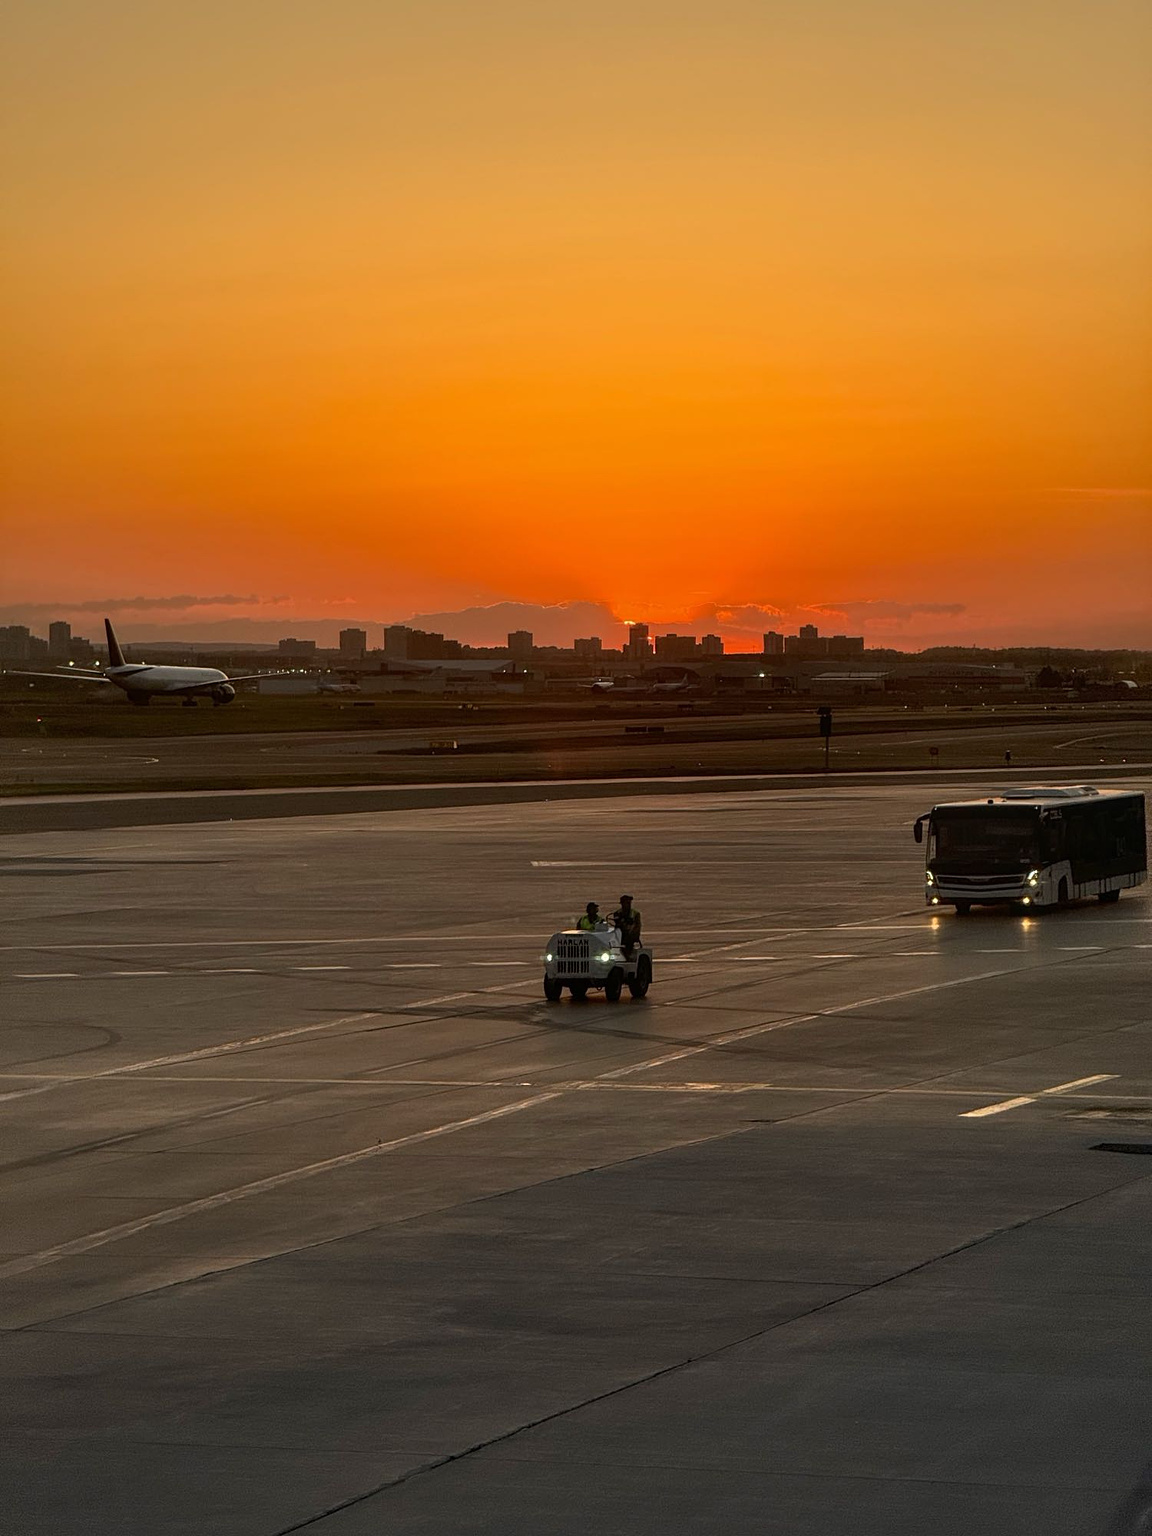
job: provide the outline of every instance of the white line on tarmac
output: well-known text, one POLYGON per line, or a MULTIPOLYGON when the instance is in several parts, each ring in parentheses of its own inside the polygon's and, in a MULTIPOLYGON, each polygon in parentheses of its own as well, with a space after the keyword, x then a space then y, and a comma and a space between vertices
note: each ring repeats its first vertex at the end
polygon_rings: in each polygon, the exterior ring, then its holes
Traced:
POLYGON ((767 1033, 851 1011, 855 1009, 901 1000, 908 997, 971 984, 984 980, 1016 973, 1016 968, 996 970, 943 982, 932 983, 890 994, 875 996, 790 1018, 752 1026, 715 1037, 704 1043, 693 1045, 649 1061, 623 1067, 601 1074, 597 1080, 609 1080, 658 1067, 767 1033))
POLYGON ((1116 1079, 1117 1074, 1097 1074, 1060 1084, 1040 1091, 1039 1096, 1048 1096, 1060 1094, 1100 1082, 1116 1079))
MULTIPOLYGON (((581 1089, 589 1083, 604 1084, 772 1031, 865 1007, 998 977, 1012 972, 1000 970, 855 1001, 791 1019, 753 1026, 643 1062, 609 1071, 575 1084, 558 1083, 555 1089, 476 1115, 292 1169, 77 1238, 0 1265, 0 1279, 21 1274, 146 1231, 305 1179, 342 1168, 408 1145, 439 1137, 522 1112, 581 1089)), ((368 1014, 323 1025, 309 1026, 281 1034, 299 1034, 376 1015, 368 1014)), ((187 1054, 178 1060, 221 1052, 225 1047, 187 1054)), ((54 1084, 27 1091, 41 1092, 54 1084)), ((532 983, 519 983, 506 990, 532 983)))
POLYGON ((78 973, 70 973, 59 972, 55 973, 14 973, 14 979, 51 979, 70 978, 75 977, 78 973))
POLYGON ((532 1108, 561 1096, 566 1090, 558 1089, 471 1116, 296 1168, 185 1203, 160 1212, 77 1238, 48 1249, 0 1265, 1 1280, 98 1248, 157 1226, 163 1226, 190 1216, 222 1207, 251 1196, 268 1192, 299 1180, 346 1167, 399 1148, 453 1133, 532 1108))
POLYGON ((1034 1098, 1030 1096, 1021 1096, 1004 1101, 965 1112, 960 1116, 964 1118, 979 1118, 997 1114, 1006 1111, 1034 1102, 1034 1098))
POLYGON ((0 1095, 0 1103, 39 1094, 70 1082, 86 1082, 143 1072, 153 1068, 168 1066, 261 1047, 282 1040, 323 1031, 379 1017, 377 1012, 365 1012, 320 1023, 315 1023, 190 1051, 104 1069, 100 1071, 60 1080, 37 1087, 0 1095))
POLYGON ((1097 1083, 1115 1079, 1116 1074, 1097 1074, 1049 1087, 1030 1095, 1020 1096, 961 1113, 961 1118, 981 1118, 1005 1112, 1035 1102, 1037 1098, 1061 1094, 1097 1083))

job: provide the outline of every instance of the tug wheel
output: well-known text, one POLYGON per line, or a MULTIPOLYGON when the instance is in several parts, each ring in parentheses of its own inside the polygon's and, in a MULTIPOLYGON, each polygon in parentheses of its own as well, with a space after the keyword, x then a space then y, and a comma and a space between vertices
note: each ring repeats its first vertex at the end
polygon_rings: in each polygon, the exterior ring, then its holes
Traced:
POLYGON ((652 981, 652 968, 650 959, 645 955, 641 955, 637 964, 635 976, 628 981, 629 990, 633 998, 644 998, 652 981))

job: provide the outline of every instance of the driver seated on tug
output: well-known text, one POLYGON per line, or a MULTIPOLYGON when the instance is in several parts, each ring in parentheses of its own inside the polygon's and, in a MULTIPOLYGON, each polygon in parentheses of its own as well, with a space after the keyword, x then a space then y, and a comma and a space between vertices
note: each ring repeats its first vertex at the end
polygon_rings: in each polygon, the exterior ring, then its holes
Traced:
POLYGON ((579 918, 576 924, 577 929, 583 931, 595 931, 605 926, 604 920, 600 917, 598 903, 589 901, 586 905, 585 913, 579 918))

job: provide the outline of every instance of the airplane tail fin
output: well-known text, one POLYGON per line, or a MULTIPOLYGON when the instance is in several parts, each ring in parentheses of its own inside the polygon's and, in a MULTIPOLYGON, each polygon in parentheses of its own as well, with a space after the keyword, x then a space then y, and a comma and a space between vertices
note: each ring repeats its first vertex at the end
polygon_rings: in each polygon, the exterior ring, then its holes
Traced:
POLYGON ((105 618, 105 627, 108 647, 109 667, 121 667, 125 665, 125 661, 121 648, 109 619, 105 618))

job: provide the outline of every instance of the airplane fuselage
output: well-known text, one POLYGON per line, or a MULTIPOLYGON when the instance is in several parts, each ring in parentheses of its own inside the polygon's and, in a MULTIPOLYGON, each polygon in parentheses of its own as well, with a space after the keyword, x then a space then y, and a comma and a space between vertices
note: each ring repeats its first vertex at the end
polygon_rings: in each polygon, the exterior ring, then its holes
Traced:
POLYGON ((132 697, 140 698, 177 694, 187 697, 208 696, 218 703, 230 702, 236 691, 225 672, 215 668, 152 665, 144 664, 125 664, 104 668, 103 676, 132 697))

